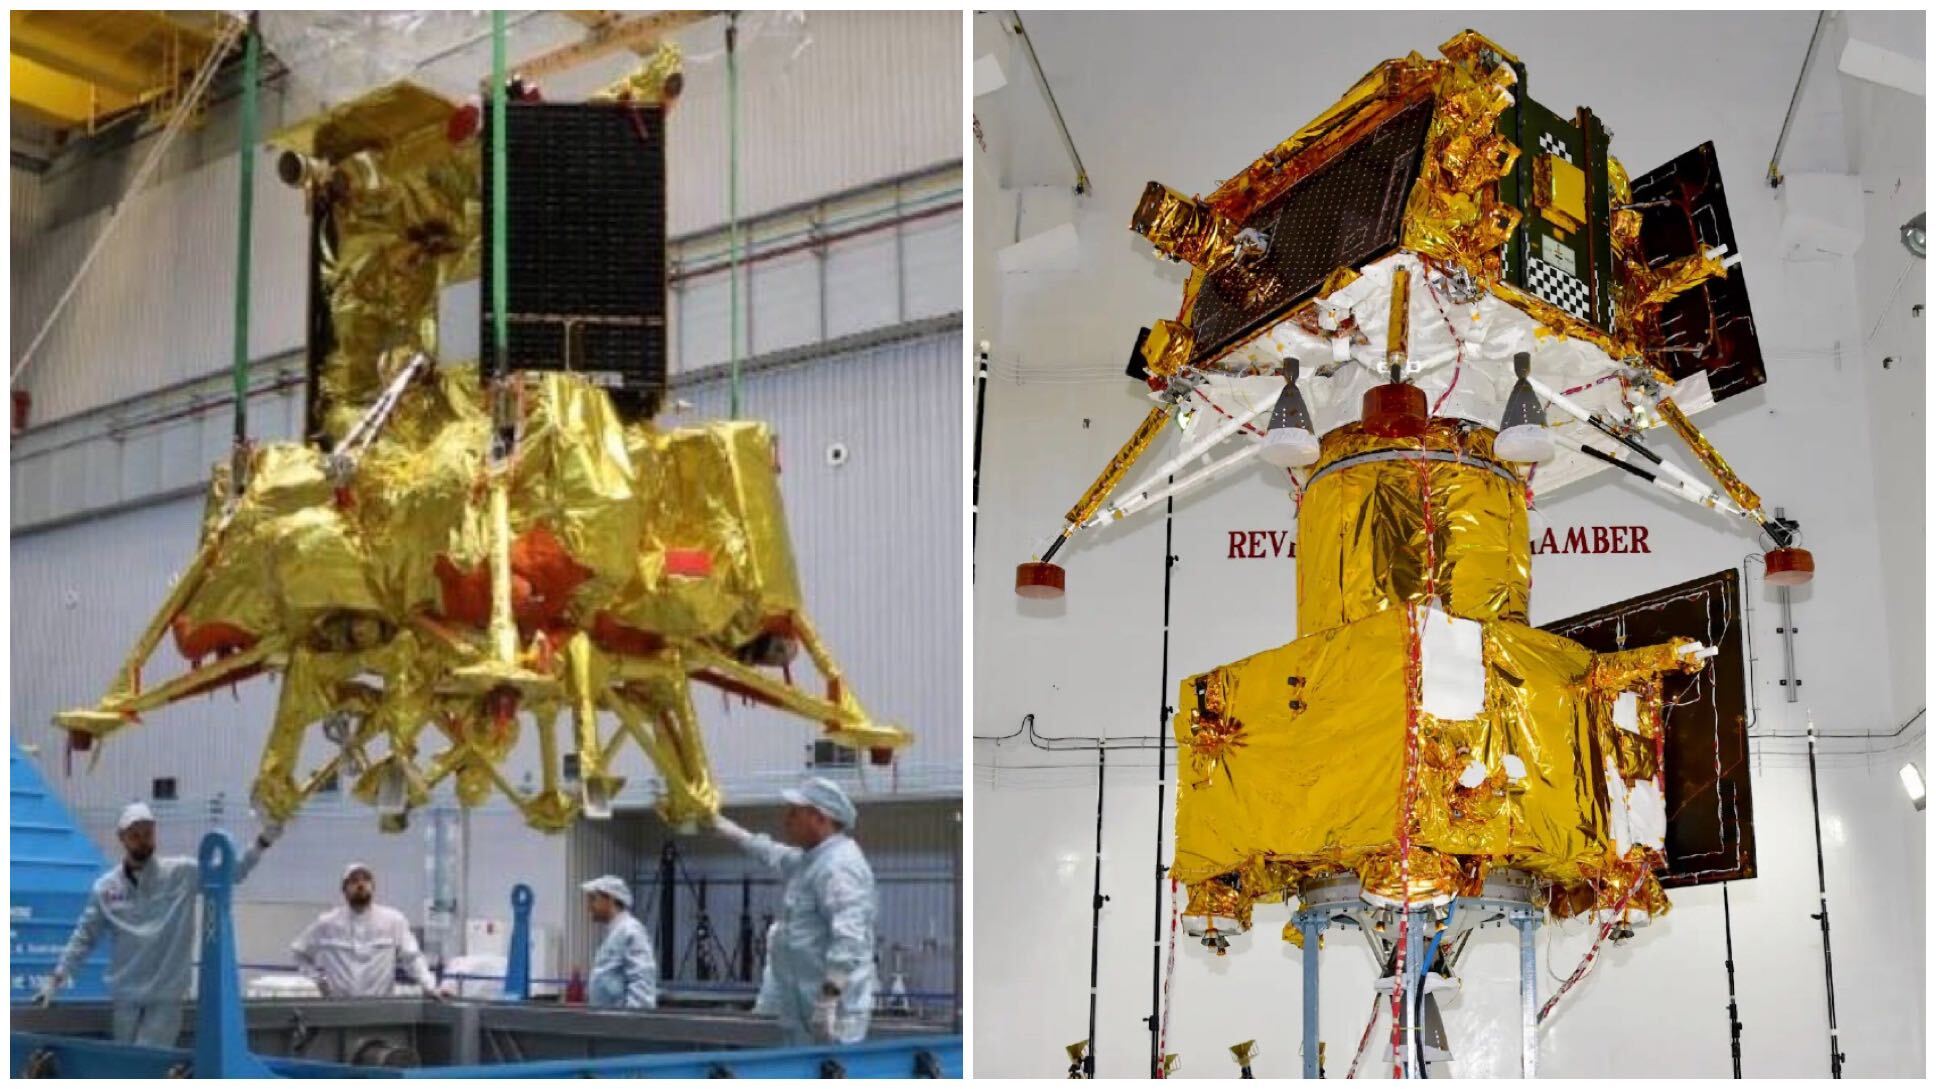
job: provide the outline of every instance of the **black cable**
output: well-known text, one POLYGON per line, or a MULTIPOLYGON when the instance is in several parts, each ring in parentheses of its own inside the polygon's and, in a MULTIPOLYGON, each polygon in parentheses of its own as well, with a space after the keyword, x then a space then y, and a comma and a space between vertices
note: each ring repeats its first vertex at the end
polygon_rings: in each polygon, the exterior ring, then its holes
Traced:
POLYGON ((1728 1010, 1733 1068, 1733 1079, 1742 1080, 1742 1060, 1741 1041, 1742 1025, 1739 1019, 1735 982, 1735 969, 1732 950, 1731 923, 1731 909, 1728 890, 1728 882, 1722 882, 1724 909, 1724 932, 1726 936, 1726 956, 1725 965, 1728 983, 1728 1010))
POLYGON ((988 376, 988 353, 985 348, 977 352, 977 373, 975 425, 973 449, 973 465, 971 485, 971 584, 975 573, 974 551, 978 530, 979 496, 979 476, 982 457, 986 391, 988 376))
MULTIPOLYGON (((1161 1000, 1163 937, 1163 884, 1168 870, 1164 862, 1164 804, 1167 782, 1167 731, 1173 709, 1167 702, 1170 694, 1169 661, 1173 571, 1177 558, 1173 551, 1173 497, 1166 499, 1166 529, 1164 551, 1164 576, 1161 687, 1159 697, 1158 769, 1159 773, 1155 836, 1155 887, 1153 919, 1151 1012, 1148 1022, 1151 1034, 1152 1077, 1162 1077, 1161 1000)), ((1168 483, 1175 483, 1172 474, 1168 483)))
POLYGON ((974 740, 987 740, 999 742, 1013 738, 1020 735, 1025 727, 1029 728, 1032 733, 1032 725, 1035 716, 1032 712, 1024 715, 1016 730, 1006 735, 972 735, 974 740))
POLYGON ((1094 878, 1092 894, 1092 939, 1088 1031, 1088 1043, 1083 1060, 1083 1070, 1086 1077, 1093 1080, 1095 1073, 1096 1030, 1099 990, 1100 916, 1106 898, 1100 892, 1107 748, 1098 747, 1098 776, 1094 878))
POLYGON ((1032 747, 1045 751, 1092 751, 1100 747, 1117 750, 1163 749, 1166 735, 1123 735, 1107 737, 1072 735, 1043 735, 1034 729, 1035 714, 1030 713, 1025 715, 1017 729, 1006 735, 973 735, 973 740, 1000 742, 1012 739, 1025 733, 1032 747))
POLYGON ((1817 853, 1818 885, 1820 913, 1812 916, 1820 922, 1824 956, 1827 1008, 1830 1040, 1831 1078, 1839 1080, 1842 1075, 1843 1056, 1840 1050, 1835 1004, 1830 925, 1826 892, 1825 861, 1821 833, 1819 797, 1814 747, 1811 743, 1809 750, 1809 766, 1815 842, 1817 853))

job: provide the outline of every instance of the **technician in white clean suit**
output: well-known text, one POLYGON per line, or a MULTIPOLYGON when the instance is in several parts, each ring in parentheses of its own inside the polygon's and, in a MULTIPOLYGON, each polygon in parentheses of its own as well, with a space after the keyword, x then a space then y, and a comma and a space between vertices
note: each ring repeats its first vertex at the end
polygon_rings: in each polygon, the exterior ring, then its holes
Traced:
POLYGON ((587 907, 594 920, 606 926, 606 933, 595 954, 587 989, 587 1002, 594 1007, 637 1009, 656 1009, 658 972, 651 940, 643 924, 630 911, 632 898, 629 886, 615 875, 606 875, 584 883, 581 888, 587 895, 587 907))
POLYGON ((399 963, 431 999, 440 1001, 435 980, 403 912, 373 902, 375 882, 369 865, 354 862, 346 868, 341 885, 346 905, 324 913, 298 936, 291 948, 298 971, 315 981, 325 998, 391 996, 399 963))
MULTIPOLYGON (((112 1005, 113 1040, 153 1047, 176 1047, 182 1022, 182 1004, 189 990, 196 942, 193 923, 199 884, 198 861, 188 856, 154 857, 156 822, 149 806, 135 802, 124 809, 116 826, 125 860, 95 881, 86 906, 57 965, 36 999, 45 1006, 104 935, 110 940, 111 954, 106 980, 112 1005)), ((232 881, 240 885, 281 832, 280 824, 265 824, 255 840, 234 865, 232 881)))
POLYGON ((856 821, 855 807, 838 785, 823 778, 811 778, 781 796, 789 803, 782 822, 783 844, 766 835, 751 833, 723 816, 715 817, 713 828, 749 854, 778 870, 786 879, 781 913, 769 935, 767 968, 771 980, 764 980, 757 1009, 777 1016, 789 1044, 816 1042, 857 1043, 865 1038, 873 1004, 875 927, 877 911, 874 877, 859 846, 846 832, 856 821))

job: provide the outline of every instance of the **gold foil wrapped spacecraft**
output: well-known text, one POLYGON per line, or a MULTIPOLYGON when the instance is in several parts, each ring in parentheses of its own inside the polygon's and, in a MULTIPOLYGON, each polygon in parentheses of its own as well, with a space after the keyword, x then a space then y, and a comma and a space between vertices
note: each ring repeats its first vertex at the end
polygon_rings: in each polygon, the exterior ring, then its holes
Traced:
POLYGON ((1509 467, 1493 459, 1490 429, 1467 429, 1436 419, 1419 439, 1386 439, 1366 433, 1358 423, 1332 430, 1323 437, 1321 455, 1300 506, 1297 574, 1299 635, 1310 635, 1409 602, 1424 602, 1428 583, 1453 614, 1470 618, 1526 621, 1531 558, 1522 485, 1509 467), (1457 456, 1463 461, 1358 460, 1371 453, 1424 449, 1457 456), (1431 527, 1427 532, 1425 496, 1430 496, 1431 527))
MULTIPOLYGON (((773 437, 762 423, 735 421, 669 430, 619 417, 608 394, 571 373, 515 374, 506 387, 519 440, 507 463, 488 462, 493 418, 474 362, 438 357, 437 298, 443 286, 478 274, 480 164, 475 142, 452 144, 444 128, 453 107, 425 91, 398 84, 283 135, 283 145, 326 164, 303 175, 334 219, 321 273, 334 334, 317 389, 335 454, 299 443, 268 443, 252 450, 244 492, 235 496, 226 462, 215 467, 196 555, 98 705, 56 716, 67 730, 105 736, 170 702, 272 670, 283 678, 252 798, 268 818, 284 820, 333 779, 381 810, 388 831, 448 780, 465 806, 505 795, 534 827, 555 832, 592 807, 605 808, 624 783, 613 763, 628 741, 644 753, 660 776, 659 810, 668 822, 690 825, 715 813, 720 803, 690 691, 695 680, 807 719, 830 741, 884 755, 912 737, 867 715, 805 614, 782 507, 773 437), (159 641, 170 631, 192 671, 158 683, 141 675, 159 641), (511 781, 504 767, 526 730, 535 732, 540 760, 535 789, 511 781), (810 694, 779 672, 804 649, 826 688, 810 694), (384 417, 371 415, 380 395, 420 354, 427 358, 384 417), (339 445, 366 417, 375 436, 365 447, 339 445)), ((627 86, 635 99, 666 92, 678 52, 662 49, 627 86)))
MULTIPOLYGON (((1353 426, 1331 432, 1300 511, 1298 640, 1182 681, 1173 731, 1189 768, 1177 803, 1175 877, 1190 887, 1188 914, 1243 920, 1245 904, 1293 895, 1303 880, 1344 869, 1358 874, 1367 896, 1399 904, 1476 893, 1493 866, 1527 871, 1542 880, 1550 909, 1562 915, 1613 906, 1604 889, 1660 864, 1657 850, 1614 843, 1608 768, 1624 787, 1657 776, 1662 674, 1699 667, 1673 643, 1603 655, 1523 623, 1529 570, 1523 488, 1489 468, 1491 432, 1435 423, 1422 440, 1381 439, 1353 426), (1419 623, 1477 622, 1485 696, 1475 718, 1450 721, 1426 712, 1417 665, 1419 623), (1624 692, 1635 696, 1635 729, 1620 727, 1613 707, 1624 692), (1426 461, 1404 455, 1422 449, 1457 454, 1479 464, 1426 461), (1436 559, 1436 597, 1427 595, 1424 556, 1436 559), (1415 747, 1415 786, 1406 791, 1407 747, 1415 747)), ((1646 879, 1627 909, 1665 911, 1657 880, 1646 879)))
POLYGON ((1379 64, 1324 112, 1209 194, 1196 199, 1151 182, 1131 224, 1164 253, 1197 266, 1168 337, 1145 352, 1154 372, 1170 376, 1215 360, 1193 360, 1195 344, 1173 333, 1190 329, 1204 270, 1223 268, 1234 251, 1234 235, 1251 216, 1409 106, 1430 99, 1434 113, 1401 223, 1400 245, 1435 264, 1462 269, 1484 288, 1535 319, 1553 333, 1595 345, 1617 360, 1641 357, 1645 345, 1657 341, 1657 312, 1669 299, 1725 272, 1717 261, 1698 254, 1665 271, 1649 267, 1639 248, 1640 212, 1620 207, 1631 200, 1629 179, 1617 162, 1608 161, 1612 215, 1609 229, 1615 269, 1613 326, 1603 330, 1503 280, 1502 252, 1524 214, 1541 214, 1577 230, 1585 213, 1584 177, 1568 163, 1544 157, 1537 165, 1538 180, 1525 212, 1500 200, 1500 182, 1525 152, 1498 130, 1499 117, 1513 102, 1512 54, 1475 32, 1464 31, 1440 46, 1441 60, 1428 60, 1415 53, 1379 64))

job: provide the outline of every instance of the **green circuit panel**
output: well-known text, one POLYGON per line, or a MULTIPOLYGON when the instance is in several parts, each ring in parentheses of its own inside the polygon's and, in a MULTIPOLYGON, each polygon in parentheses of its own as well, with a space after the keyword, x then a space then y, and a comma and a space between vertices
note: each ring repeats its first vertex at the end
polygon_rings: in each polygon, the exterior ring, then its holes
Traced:
POLYGON ((1501 114, 1500 130, 1522 150, 1513 170, 1499 182, 1501 199, 1522 212, 1520 226, 1502 254, 1505 281, 1600 329, 1611 326, 1613 269, 1609 230, 1610 211, 1606 132, 1590 111, 1581 110, 1581 124, 1561 117, 1526 95, 1524 65, 1512 64, 1519 77, 1514 105, 1501 114), (1541 155, 1578 167, 1585 179, 1585 221, 1582 229, 1571 229, 1548 218, 1531 201, 1541 155))

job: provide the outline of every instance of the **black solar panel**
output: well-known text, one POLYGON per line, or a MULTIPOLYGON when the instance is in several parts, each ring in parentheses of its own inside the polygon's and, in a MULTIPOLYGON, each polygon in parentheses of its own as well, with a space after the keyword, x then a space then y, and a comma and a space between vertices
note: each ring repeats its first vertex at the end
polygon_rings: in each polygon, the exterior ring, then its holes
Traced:
MULTIPOLYGON (((507 103, 508 293, 509 366, 512 370, 585 372, 612 389, 614 398, 628 415, 649 416, 657 411, 667 380, 664 114, 660 108, 613 104, 507 103)), ((492 126, 486 109, 484 140, 484 264, 481 354, 487 364, 495 357, 491 287, 494 262, 489 151, 492 126)))
POLYGON ((1545 625, 1544 629, 1601 653, 1650 645, 1678 638, 1696 638, 1721 650, 1699 674, 1668 676, 1663 685, 1666 704, 1664 750, 1667 870, 1657 876, 1665 887, 1697 885, 1755 877, 1755 842, 1746 726, 1747 694, 1738 572, 1730 569, 1545 625))
MULTIPOLYGON (((1712 280, 1667 302, 1658 315, 1658 362, 1677 380, 1706 370, 1713 397, 1717 402, 1765 383, 1766 374, 1742 270, 1738 265, 1723 279, 1712 280)), ((1725 245, 1730 255, 1739 253, 1712 142, 1697 147, 1632 182, 1632 200, 1643 215, 1640 248, 1650 267, 1660 267, 1700 251, 1725 245)))

